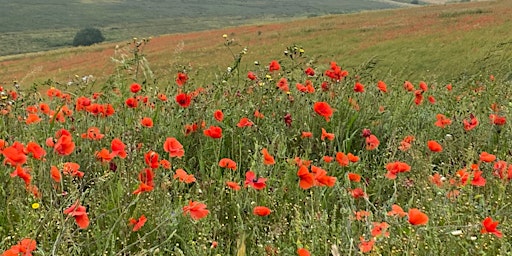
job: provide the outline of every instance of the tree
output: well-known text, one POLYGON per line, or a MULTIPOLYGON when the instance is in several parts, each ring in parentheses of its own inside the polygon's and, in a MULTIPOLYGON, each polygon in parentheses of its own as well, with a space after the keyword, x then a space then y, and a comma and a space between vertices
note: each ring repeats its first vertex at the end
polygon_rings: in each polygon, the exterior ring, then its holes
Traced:
POLYGON ((88 46, 97 43, 103 42, 105 39, 100 30, 96 28, 84 28, 77 32, 77 33, 74 38, 73 42, 73 46, 88 46))

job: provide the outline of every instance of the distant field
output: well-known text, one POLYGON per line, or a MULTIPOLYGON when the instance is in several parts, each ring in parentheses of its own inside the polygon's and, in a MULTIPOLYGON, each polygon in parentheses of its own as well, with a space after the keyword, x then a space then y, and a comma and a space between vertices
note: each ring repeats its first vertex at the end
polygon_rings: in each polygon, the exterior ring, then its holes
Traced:
POLYGON ((25 0, 0 0, 0 23, 0 56, 53 49, 70 46, 75 34, 79 29, 90 26, 95 26, 102 30, 107 41, 118 41, 133 37, 145 37, 166 34, 205 30, 224 27, 275 21, 299 17, 308 17, 332 14, 350 13, 365 10, 373 10, 399 7, 404 4, 391 1, 369 0, 329 0, 307 1, 285 0, 278 1, 264 0, 255 1, 237 0, 191 0, 187 1, 177 0, 164 1, 160 0, 147 0, 143 1, 131 0, 47 0, 43 1, 25 0))
MULTIPOLYGON (((481 70, 488 70, 512 80, 512 36, 509 32, 512 28, 512 0, 457 4, 392 10, 343 15, 335 15, 271 24, 254 25, 155 37, 144 50, 152 70, 160 77, 172 77, 180 65, 189 65, 197 72, 212 74, 223 72, 232 59, 224 44, 222 34, 226 34, 235 39, 239 47, 248 47, 249 52, 244 58, 242 65, 251 65, 254 61, 267 62, 271 56, 279 56, 287 46, 295 43, 304 46, 308 54, 317 57, 318 63, 324 64, 331 60, 353 64, 349 68, 358 68, 357 65, 365 63, 371 65, 375 64, 375 74, 386 76, 398 76, 404 79, 424 79, 442 77, 446 80, 468 77, 481 70)), ((92 74, 101 82, 105 80, 113 71, 115 66, 111 59, 114 55, 115 44, 102 44, 90 47, 70 48, 46 52, 0 58, 0 84, 11 84, 14 79, 27 86, 33 83, 41 83, 49 79, 63 84, 75 77, 92 74)), ((123 43, 116 43, 121 46, 130 41, 125 39, 123 43)))

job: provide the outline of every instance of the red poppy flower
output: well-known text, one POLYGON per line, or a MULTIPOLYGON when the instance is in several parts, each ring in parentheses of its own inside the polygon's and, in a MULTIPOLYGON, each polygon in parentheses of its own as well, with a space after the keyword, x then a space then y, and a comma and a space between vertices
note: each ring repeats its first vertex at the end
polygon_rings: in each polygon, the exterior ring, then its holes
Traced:
POLYGON ((141 85, 137 83, 134 83, 130 85, 130 90, 132 93, 136 93, 140 91, 142 89, 141 85))
POLYGON ((167 96, 165 94, 161 93, 160 92, 157 96, 158 99, 164 102, 167 101, 167 96))
POLYGON ((403 86, 405 90, 409 91, 413 91, 414 89, 414 87, 411 82, 407 81, 405 81, 403 86))
POLYGON ((334 81, 337 82, 341 81, 344 77, 348 76, 349 74, 346 70, 342 70, 340 66, 338 66, 336 62, 331 62, 330 65, 330 69, 325 71, 325 75, 330 78, 334 81))
POLYGON ((254 172, 250 171, 247 171, 245 176, 246 178, 244 183, 244 187, 250 186, 257 190, 260 190, 266 187, 266 185, 265 183, 267 179, 265 178, 257 178, 254 172))
POLYGON ((275 60, 271 61, 271 62, 269 66, 269 72, 277 71, 281 69, 281 67, 279 63, 275 60))
POLYGON ((322 130, 321 139, 322 141, 326 139, 328 139, 330 141, 334 140, 335 136, 334 133, 329 133, 323 128, 320 129, 322 130))
POLYGON ((309 167, 312 161, 310 160, 304 160, 299 157, 296 157, 293 159, 296 165, 297 166, 299 167, 303 165, 307 167, 309 167))
POLYGON ((117 155, 115 154, 110 152, 105 148, 104 148, 96 153, 96 158, 102 162, 109 162, 117 155))
POLYGON ((130 108, 136 108, 138 105, 138 100, 132 97, 131 97, 127 99, 126 98, 125 104, 130 108))
POLYGON ((183 182, 187 184, 194 183, 196 180, 193 174, 188 174, 187 172, 180 168, 181 169, 177 169, 175 175, 172 177, 175 179, 179 179, 180 182, 183 182))
POLYGON ((138 219, 130 218, 129 221, 130 225, 134 226, 133 227, 132 232, 135 232, 139 230, 143 227, 147 220, 147 218, 143 215, 141 215, 138 219))
POLYGON ((330 162, 334 161, 335 158, 330 156, 324 156, 323 155, 322 160, 327 163, 332 163, 330 162))
POLYGON ((354 212, 354 218, 359 221, 366 219, 367 216, 368 218, 371 214, 372 213, 364 210, 359 210, 361 211, 354 212))
POLYGON ((47 115, 49 115, 51 109, 50 108, 48 104, 44 103, 40 103, 39 106, 39 110, 43 113, 47 115))
POLYGON ((373 227, 371 231, 371 236, 374 237, 384 236, 385 237, 389 237, 389 232, 387 232, 387 229, 391 226, 386 222, 377 223, 379 222, 373 222, 373 227))
POLYGON ((160 159, 160 164, 162 167, 163 168, 168 170, 171 169, 171 163, 167 160, 166 159, 162 159, 161 161, 160 159))
POLYGON ((367 196, 363 189, 361 188, 357 188, 353 189, 349 189, 349 191, 351 195, 354 199, 362 198, 366 198, 367 196))
POLYGON ((17 256, 21 253, 22 256, 32 256, 32 251, 33 251, 37 248, 37 244, 36 241, 28 238, 24 238, 17 244, 12 246, 1 254, 3 256, 17 256))
POLYGON ((429 95, 428 100, 431 104, 435 104, 436 102, 436 100, 434 96, 430 96, 429 95))
POLYGON ((158 168, 160 164, 159 159, 159 154, 153 151, 148 151, 144 156, 145 162, 147 166, 153 169, 154 169, 158 168))
POLYGON ((436 173, 430 177, 431 183, 437 186, 438 187, 442 187, 443 183, 443 179, 445 179, 438 173, 436 173))
POLYGON ((377 87, 381 92, 386 93, 387 91, 387 84, 386 86, 385 82, 379 80, 377 83, 377 87))
POLYGON ((253 210, 253 214, 259 216, 266 216, 270 215, 271 211, 270 209, 264 206, 255 206, 253 210))
POLYGON ((396 216, 403 217, 407 216, 407 213, 399 206, 395 204, 392 205, 392 210, 387 213, 388 216, 396 216))
POLYGON ((68 175, 76 176, 80 178, 83 178, 84 174, 83 172, 79 171, 80 165, 76 163, 72 162, 67 162, 63 164, 63 168, 62 172, 65 174, 70 174, 68 175))
POLYGON ((332 187, 334 186, 337 179, 333 176, 328 176, 326 171, 323 169, 319 167, 311 165, 311 171, 314 173, 315 177, 316 184, 319 186, 325 186, 332 187))
POLYGON ((402 151, 406 151, 410 149, 411 147, 411 142, 415 140, 414 136, 408 135, 410 136, 407 136, 402 140, 398 149, 402 151))
POLYGON ((58 139, 54 146, 54 150, 60 155, 70 155, 73 151, 75 147, 75 143, 72 141, 72 137, 67 135, 63 135, 58 139))
POLYGON ((38 123, 42 120, 37 114, 31 113, 30 113, 25 120, 25 123, 28 124, 34 124, 38 123))
POLYGON ((501 231, 497 230, 497 226, 499 223, 498 221, 494 222, 491 217, 486 217, 482 222, 482 226, 481 232, 482 234, 487 233, 491 233, 495 235, 496 237, 501 238, 503 235, 501 231))
POLYGON ((306 166, 302 165, 299 169, 297 173, 297 175, 299 178, 299 184, 300 188, 304 189, 308 189, 314 186, 315 180, 315 179, 313 174, 309 172, 308 168, 306 166))
POLYGON ((477 170, 473 172, 473 178, 471 182, 472 185, 475 186, 481 186, 479 187, 485 186, 486 182, 486 180, 482 175, 483 172, 479 170, 477 170))
POLYGON ((285 92, 288 92, 289 91, 289 87, 288 80, 284 77, 279 80, 278 81, 276 85, 279 89, 285 92))
POLYGON ((242 118, 241 118, 237 125, 237 127, 241 128, 244 127, 249 127, 254 125, 254 123, 252 121, 245 117, 244 117, 242 118))
POLYGON ((470 114, 470 119, 469 121, 466 119, 463 120, 464 128, 467 131, 469 131, 475 128, 479 123, 478 119, 472 114, 470 114))
POLYGON ((188 205, 184 206, 183 209, 183 215, 185 215, 189 214, 193 220, 198 220, 204 218, 209 214, 209 210, 206 209, 207 206, 204 204, 199 202, 195 202, 191 200, 190 200, 188 205))
POLYGON ((323 116, 326 120, 328 123, 333 114, 333 111, 328 103, 324 102, 315 102, 313 108, 315 112, 319 115, 323 116))
POLYGON ((308 256, 312 255, 310 253, 307 249, 303 248, 299 248, 298 250, 297 248, 297 252, 298 256, 308 256))
POLYGON ((340 166, 344 167, 348 166, 350 161, 349 160, 346 154, 342 152, 337 152, 336 156, 336 160, 340 166))
POLYGON ((79 228, 83 229, 87 228, 89 224, 89 220, 88 216, 86 212, 86 208, 84 206, 80 206, 78 202, 68 207, 70 208, 65 209, 63 213, 73 217, 75 218, 75 221, 79 228))
POLYGON ((314 76, 315 74, 315 72, 313 68, 309 67, 304 71, 307 76, 314 76))
POLYGON ((348 153, 347 155, 347 159, 348 158, 350 162, 355 163, 359 161, 359 157, 352 154, 353 153, 348 153))
POLYGON ((205 135, 214 139, 218 139, 222 137, 222 129, 220 127, 216 126, 210 126, 209 128, 203 131, 203 132, 205 135))
POLYGON ((266 165, 271 165, 275 164, 275 161, 273 156, 269 154, 268 150, 265 148, 264 147, 261 151, 261 152, 263 155, 263 163, 266 165))
POLYGON ((257 79, 256 75, 252 72, 248 72, 247 77, 248 79, 253 80, 253 81, 257 79))
POLYGON ((353 182, 360 182, 361 180, 361 176, 359 174, 353 173, 348 173, 347 175, 350 181, 353 182))
POLYGON ((151 168, 145 168, 144 170, 139 173, 138 178, 140 182, 139 187, 132 193, 136 195, 137 195, 143 192, 147 192, 152 191, 154 187, 154 183, 153 178, 154 180, 154 174, 151 168))
POLYGON ((118 156, 123 159, 126 158, 127 154, 125 150, 126 146, 120 139, 116 138, 114 138, 111 142, 111 146, 112 154, 115 154, 113 155, 118 156))
POLYGON ((363 238, 365 237, 360 237, 360 243, 358 247, 359 249, 362 253, 366 253, 370 252, 373 248, 375 241, 375 239, 371 238, 371 239, 367 241, 363 238))
POLYGON ((226 184, 230 189, 237 191, 241 189, 240 185, 237 182, 227 181, 226 184))
POLYGON ((11 177, 17 177, 21 178, 24 182, 26 186, 29 186, 32 179, 31 175, 28 173, 28 169, 26 168, 24 168, 20 165, 16 165, 15 170, 11 173, 10 174, 11 177))
POLYGON ((61 174, 59 170, 56 166, 51 166, 50 175, 52 179, 56 182, 60 182, 61 180, 61 174))
POLYGON ((414 93, 415 98, 414 101, 416 105, 420 105, 423 101, 423 93, 425 93, 421 90, 415 90, 414 93))
POLYGON ((176 101, 181 107, 186 108, 190 105, 191 101, 191 96, 185 93, 181 93, 177 95, 175 99, 176 101))
POLYGON ((425 92, 428 90, 428 86, 424 81, 420 81, 419 86, 422 91, 425 92))
POLYGON ((451 124, 452 120, 448 118, 442 114, 437 114, 436 117, 437 121, 433 124, 436 126, 442 128, 444 128, 451 124))
POLYGON ((479 157, 480 159, 480 161, 490 163, 490 162, 494 162, 496 160, 496 156, 492 154, 490 154, 484 151, 484 152, 481 153, 479 157))
POLYGON ((308 132, 304 131, 301 133, 301 138, 312 138, 313 136, 312 132, 308 132))
POLYGON ((356 82, 353 89, 356 93, 357 92, 361 93, 365 91, 364 86, 364 85, 359 82, 356 82))
POLYGON ((141 124, 142 126, 150 128, 153 127, 153 120, 149 117, 145 117, 141 119, 141 124))
POLYGON ((398 162, 392 162, 387 164, 386 167, 387 171, 388 171, 385 176, 389 179, 395 179, 397 174, 400 173, 405 172, 409 172, 411 168, 407 163, 405 163, 397 161, 398 162))
POLYGON ((13 144, 13 145, 3 149, 2 152, 5 158, 4 160, 4 164, 8 163, 9 164, 13 166, 18 165, 22 165, 26 162, 27 158, 26 154, 24 152, 24 147, 21 143, 17 143, 16 145, 13 144), (15 146, 19 144, 21 146, 15 146))
POLYGON ((284 123, 285 123, 287 127, 291 127, 292 123, 293 122, 292 117, 290 113, 286 113, 284 117, 283 116, 284 123))
POLYGON ((86 133, 81 134, 81 138, 85 139, 94 140, 101 140, 104 136, 104 134, 101 134, 99 128, 95 127, 91 127, 87 129, 86 133))
POLYGON ((260 110, 255 110, 254 115, 255 118, 262 119, 264 118, 264 115, 263 114, 258 111, 260 110))
POLYGON ((433 152, 441 152, 443 149, 441 145, 438 142, 431 140, 430 139, 427 143, 428 148, 433 152))
POLYGON ((186 124, 184 127, 184 132, 185 136, 187 136, 196 131, 197 131, 198 127, 197 123, 192 123, 194 124, 186 124))
POLYGON ((164 151, 169 153, 169 157, 176 157, 181 158, 184 154, 184 150, 182 145, 176 138, 170 137, 172 138, 166 138, 166 140, 163 145, 164 151))
POLYGON ((366 137, 365 141, 366 143, 366 150, 373 150, 377 148, 379 146, 380 142, 376 136, 372 134, 370 136, 366 137))
POLYGON ((218 165, 222 168, 227 168, 233 170, 233 171, 236 170, 237 166, 236 162, 228 158, 223 158, 219 161, 218 165))
POLYGON ((216 110, 213 115, 214 115, 214 117, 217 121, 222 122, 222 121, 224 117, 224 115, 222 111, 220 110, 216 110))
POLYGON ((41 160, 46 154, 46 152, 38 143, 34 142, 29 142, 26 147, 26 148, 27 153, 30 153, 34 159, 41 160))
POLYGON ((491 114, 490 113, 489 118, 494 125, 498 125, 498 126, 506 124, 506 117, 497 115, 495 114, 491 114))
POLYGON ((408 216, 408 220, 410 224, 415 225, 425 225, 427 224, 429 219, 427 215, 416 208, 411 208, 413 209, 409 209, 408 216))
POLYGON ((177 85, 179 86, 183 86, 188 80, 188 78, 187 74, 179 72, 177 75, 176 80, 175 80, 177 85))

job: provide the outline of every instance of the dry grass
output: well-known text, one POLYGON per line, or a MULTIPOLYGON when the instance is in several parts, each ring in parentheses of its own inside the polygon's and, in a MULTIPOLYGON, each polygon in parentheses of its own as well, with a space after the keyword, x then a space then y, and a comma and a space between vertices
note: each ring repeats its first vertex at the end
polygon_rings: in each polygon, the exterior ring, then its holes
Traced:
MULTIPOLYGON (((241 45, 249 47, 249 53, 246 58, 253 60, 267 61, 266 57, 278 55, 286 46, 295 43, 300 44, 313 52, 326 58, 343 59, 348 58, 352 61, 365 61, 357 57, 372 47, 405 39, 409 40, 424 38, 446 38, 451 41, 450 36, 459 31, 476 31, 509 22, 512 15, 512 1, 504 1, 476 2, 382 11, 363 12, 358 14, 340 15, 303 19, 280 23, 243 26, 200 32, 159 36, 153 39, 145 52, 154 72, 162 74, 175 74, 174 65, 191 65, 195 68, 214 68, 223 70, 222 64, 229 63, 231 57, 223 48, 222 34, 227 34, 236 39, 241 45), (484 10, 479 15, 458 15, 448 18, 444 14, 473 9, 484 10), (175 48, 182 48, 178 53, 175 48)), ((24 85, 51 79, 63 83, 76 75, 93 75, 101 81, 112 72, 114 66, 111 60, 116 44, 102 44, 90 47, 65 49, 33 54, 29 54, 0 58, 0 84, 8 84, 15 80, 22 80, 24 85)))

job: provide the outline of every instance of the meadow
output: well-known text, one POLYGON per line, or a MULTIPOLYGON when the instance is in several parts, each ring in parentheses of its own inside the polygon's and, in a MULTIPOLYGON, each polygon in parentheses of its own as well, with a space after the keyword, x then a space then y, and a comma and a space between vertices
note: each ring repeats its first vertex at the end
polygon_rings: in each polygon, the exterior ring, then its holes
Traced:
POLYGON ((245 24, 257 24, 331 14, 351 13, 366 10, 397 8, 405 4, 392 1, 358 0, 350 0, 338 1, 334 0, 302 1, 287 0, 275 1, 266 0, 252 1, 230 0, 197 0, 191 1, 170 0, 166 1, 156 0, 139 1, 127 0, 49 0, 45 1, 23 0, 18 1, 0 0, 0 20, 3 24, 0 28, 0 56, 57 49, 72 46, 73 38, 78 31, 86 27, 99 27, 109 43, 125 40, 134 36, 145 37, 174 33, 181 33, 193 31, 201 31, 245 24))
MULTIPOLYGON (((122 44, 58 51, 5 60, 1 67, 19 75, 40 65, 43 74, 34 73, 30 83, 22 79, 18 86, 6 81, 1 88, 0 150, 2 166, 0 193, 0 249, 4 255, 379 255, 507 255, 512 249, 511 201, 512 153, 508 143, 512 138, 509 120, 512 106, 511 71, 510 17, 511 1, 499 1, 335 16, 261 26, 250 26, 153 38, 138 38, 122 44), (73 76, 68 86, 66 74, 96 74, 92 82, 73 76), (62 68, 52 74, 49 64, 62 68), (101 60, 106 53, 111 62, 101 60)), ((9 73, 2 73, 3 80, 10 81, 9 73)))

